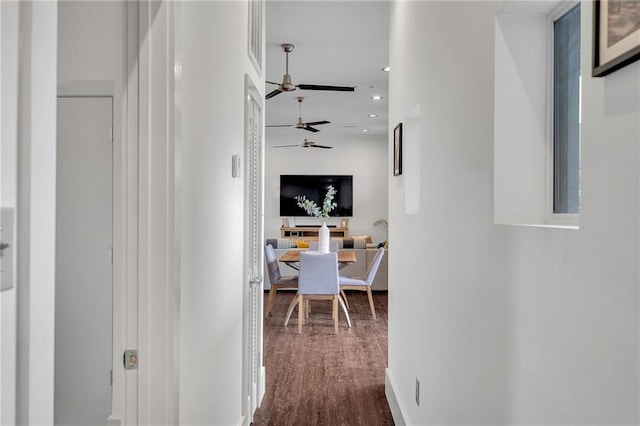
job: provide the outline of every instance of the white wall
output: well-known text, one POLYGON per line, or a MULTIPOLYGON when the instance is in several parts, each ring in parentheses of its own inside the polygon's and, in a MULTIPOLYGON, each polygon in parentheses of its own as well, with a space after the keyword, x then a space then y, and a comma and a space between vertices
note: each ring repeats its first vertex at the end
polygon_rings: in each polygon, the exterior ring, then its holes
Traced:
POLYGON ((405 216, 402 211, 403 179, 390 178, 390 239, 398 242, 389 254, 389 287, 390 291, 388 376, 405 420, 411 424, 637 424, 639 388, 639 293, 638 250, 640 106, 640 62, 629 66, 605 78, 590 78, 591 2, 583 4, 582 54, 583 58, 582 198, 579 230, 533 228, 493 225, 493 133, 494 15, 500 3, 462 2, 400 2, 393 5, 391 20, 390 122, 402 121, 413 105, 422 104, 422 216, 405 216), (415 378, 421 379, 421 405, 415 404, 415 378))
MULTIPOLYGON (((18 85, 19 4, 15 2, 2 2, 0 6, 0 40, 2 44, 0 50, 0 91, 2 95, 0 110, 0 167, 1 171, 0 186, 0 207, 16 209, 17 203, 17 183, 18 85)), ((6 287, 9 279, 13 280, 13 288, 0 292, 0 372, 0 424, 14 424, 16 417, 17 322, 17 301, 15 261, 9 266, 8 252, 4 252, 2 263, 2 280, 6 287)), ((2 242, 10 243, 15 249, 15 229, 11 231, 14 239, 9 242, 7 224, 3 222, 2 242)))
MULTIPOLYGON (((349 235, 371 235, 374 242, 380 242, 388 239, 386 225, 372 225, 376 220, 388 217, 388 157, 386 136, 361 136, 327 135, 322 137, 322 143, 319 139, 317 144, 333 146, 333 149, 273 148, 274 145, 300 144, 304 137, 299 130, 286 134, 268 133, 266 138, 265 169, 265 238, 276 238, 280 236, 281 218, 279 213, 280 181, 280 174, 338 174, 353 175, 353 190, 354 216, 349 218, 349 235)), ((309 217, 295 217, 290 225, 320 224, 316 219, 309 217)), ((327 224, 340 225, 340 218, 330 218, 327 224)))
POLYGON ((257 76, 247 54, 247 1, 222 1, 218 2, 183 2, 181 6, 176 54, 181 58, 181 92, 177 93, 181 118, 178 127, 182 129, 178 136, 181 155, 177 167, 182 192, 179 210, 181 239, 180 385, 180 424, 240 424, 242 415, 243 321, 243 274, 244 178, 234 179, 231 172, 232 155, 237 154, 244 158, 244 135, 245 73, 250 74, 259 90, 263 90, 263 80, 257 76))
POLYGON ((56 104, 57 2, 22 2, 20 6, 20 41, 18 102, 17 109, 18 132, 17 279, 17 351, 16 424, 53 424, 54 359, 55 239, 55 198, 56 154, 55 150, 56 104))

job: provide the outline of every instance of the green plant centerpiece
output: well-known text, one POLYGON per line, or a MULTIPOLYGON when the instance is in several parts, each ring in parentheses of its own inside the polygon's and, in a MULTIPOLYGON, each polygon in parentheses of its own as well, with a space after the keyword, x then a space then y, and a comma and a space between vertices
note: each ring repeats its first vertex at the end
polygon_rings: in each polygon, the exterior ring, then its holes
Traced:
POLYGON ((337 207, 337 203, 333 201, 334 197, 337 192, 333 186, 329 185, 327 188, 327 192, 323 201, 321 209, 316 202, 307 198, 303 195, 298 195, 294 197, 298 206, 304 210, 309 215, 321 219, 323 222, 318 234, 318 250, 322 253, 329 253, 329 245, 330 235, 325 221, 329 218, 329 214, 333 209, 337 207))
POLYGON ((337 192, 333 186, 329 185, 322 205, 322 209, 317 205, 315 201, 307 199, 305 195, 298 195, 294 197, 299 207, 305 210, 308 215, 324 220, 329 219, 329 213, 337 206, 337 202, 333 202, 334 197, 337 192))

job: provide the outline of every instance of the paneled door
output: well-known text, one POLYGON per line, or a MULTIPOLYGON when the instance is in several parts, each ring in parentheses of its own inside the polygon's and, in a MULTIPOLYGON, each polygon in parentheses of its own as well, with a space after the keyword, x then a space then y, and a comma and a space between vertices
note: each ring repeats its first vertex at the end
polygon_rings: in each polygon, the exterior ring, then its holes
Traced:
POLYGON ((111 412, 112 380, 112 300, 113 188, 112 97, 58 97, 56 244, 55 368, 54 413, 55 424, 105 425, 111 412))
POLYGON ((254 410, 259 406, 264 390, 264 370, 262 356, 262 315, 263 293, 263 201, 262 177, 264 160, 263 147, 263 113, 260 95, 247 75, 246 80, 245 127, 245 234, 244 275, 245 289, 245 346, 244 386, 246 398, 243 404, 245 424, 251 423, 254 410))

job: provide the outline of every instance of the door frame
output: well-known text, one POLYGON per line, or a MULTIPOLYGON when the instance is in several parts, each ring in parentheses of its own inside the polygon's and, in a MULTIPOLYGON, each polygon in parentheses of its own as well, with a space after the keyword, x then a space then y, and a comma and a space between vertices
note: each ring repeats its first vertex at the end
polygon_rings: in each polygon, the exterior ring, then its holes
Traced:
MULTIPOLYGON (((96 81, 81 82, 75 81, 73 82, 59 82, 58 87, 57 100, 64 99, 109 99, 111 103, 111 149, 112 153, 111 164, 111 224, 112 228, 111 245, 111 295, 112 299, 111 304, 111 405, 110 415, 105 421, 114 418, 114 402, 117 398, 120 390, 119 381, 123 363, 115 361, 119 358, 119 349, 117 345, 121 342, 120 335, 120 329, 116 326, 121 317, 120 303, 123 301, 115 296, 121 293, 121 284, 116 287, 116 282, 121 283, 122 281, 116 279, 116 268, 121 269, 121 259, 116 259, 115 251, 120 254, 121 246, 116 247, 115 241, 119 233, 115 226, 116 220, 115 214, 117 210, 115 206, 116 200, 121 203, 121 192, 115 184, 116 180, 120 180, 121 176, 116 174, 116 165, 115 152, 117 148, 121 148, 121 143, 115 141, 115 104, 113 82, 109 81, 100 82, 96 81), (115 385, 118 380, 118 386, 115 385)), ((58 195, 56 191, 56 209, 58 201, 58 195)), ((57 335, 53 341, 57 343, 57 335)), ((54 392, 54 408, 55 406, 55 390, 54 392)), ((59 288, 56 284, 56 293, 59 288)), ((56 347, 54 342, 54 352, 56 347)))
MULTIPOLYGON (((127 381, 126 371, 121 360, 128 343, 128 337, 137 327, 135 316, 130 316, 132 308, 137 311, 135 304, 128 303, 127 297, 128 293, 127 287, 136 282, 127 279, 126 271, 127 259, 127 246, 126 241, 130 238, 135 238, 136 233, 127 228, 128 222, 124 196, 127 192, 128 176, 125 170, 127 162, 123 141, 122 122, 122 97, 117 94, 114 81, 63 81, 58 83, 57 98, 66 97, 96 97, 112 99, 112 125, 113 161, 112 165, 113 181, 112 186, 113 268, 112 343, 112 368, 113 374, 111 414, 107 420, 107 425, 119 425, 123 417, 122 407, 127 407, 125 386, 127 381)), ((136 405, 133 399, 128 405, 136 405)))

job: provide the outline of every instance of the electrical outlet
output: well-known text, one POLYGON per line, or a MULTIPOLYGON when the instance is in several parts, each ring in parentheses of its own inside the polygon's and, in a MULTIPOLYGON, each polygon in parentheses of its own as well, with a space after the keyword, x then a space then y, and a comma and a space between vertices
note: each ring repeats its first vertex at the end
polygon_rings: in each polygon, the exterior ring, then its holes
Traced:
POLYGON ((416 378, 415 391, 415 397, 416 403, 419 407, 420 403, 420 382, 418 378, 416 378))

